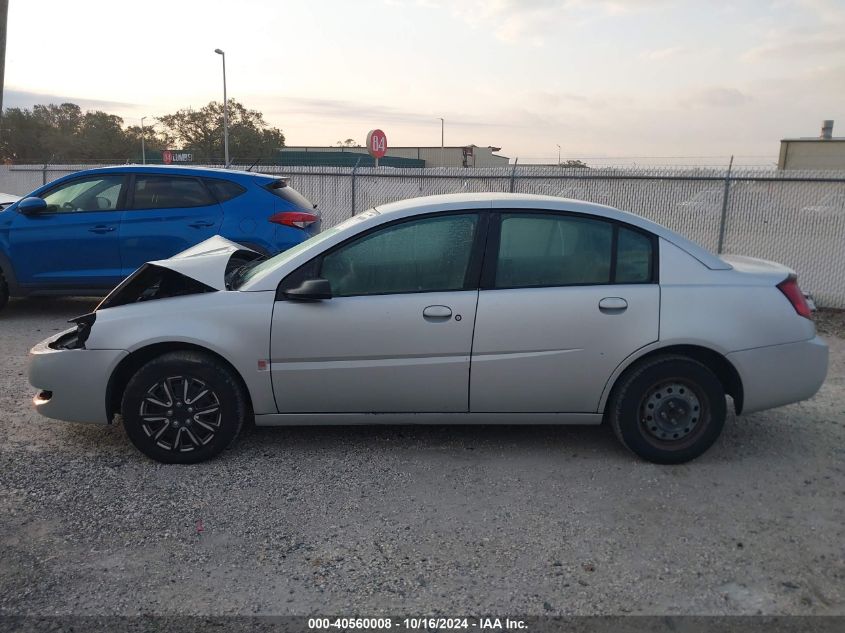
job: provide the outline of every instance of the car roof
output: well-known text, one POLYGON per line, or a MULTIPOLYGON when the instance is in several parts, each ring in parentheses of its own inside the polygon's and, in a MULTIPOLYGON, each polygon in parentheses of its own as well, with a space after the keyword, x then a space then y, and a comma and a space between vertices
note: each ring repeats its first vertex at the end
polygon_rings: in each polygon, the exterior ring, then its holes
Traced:
POLYGON ((89 169, 72 174, 72 176, 113 172, 113 171, 137 173, 164 174, 189 176, 222 177, 233 180, 245 180, 258 178, 277 179, 281 176, 241 170, 208 167, 190 166, 158 165, 126 164, 122 165, 105 166, 89 169))

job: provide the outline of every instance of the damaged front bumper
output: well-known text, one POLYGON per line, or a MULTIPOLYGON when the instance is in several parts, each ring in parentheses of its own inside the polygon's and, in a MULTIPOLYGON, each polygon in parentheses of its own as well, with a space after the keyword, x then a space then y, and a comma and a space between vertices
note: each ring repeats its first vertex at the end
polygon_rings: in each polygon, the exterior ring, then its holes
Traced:
POLYGON ((46 417, 68 421, 105 424, 110 422, 107 411, 107 384, 114 370, 128 352, 124 350, 95 350, 65 346, 78 335, 79 329, 75 327, 40 342, 30 350, 29 383, 39 391, 33 400, 36 410, 46 417))

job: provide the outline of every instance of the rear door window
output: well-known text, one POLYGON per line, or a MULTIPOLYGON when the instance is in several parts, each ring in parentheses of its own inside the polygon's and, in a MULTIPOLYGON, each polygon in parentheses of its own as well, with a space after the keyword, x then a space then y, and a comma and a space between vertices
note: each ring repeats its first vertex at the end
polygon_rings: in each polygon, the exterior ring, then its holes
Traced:
POLYGON ((205 179, 205 184, 216 198, 218 202, 225 202, 238 196, 247 191, 244 187, 236 183, 230 181, 214 179, 205 179))
POLYGON ((606 284, 610 282, 613 229, 611 223, 590 219, 548 214, 532 214, 519 213, 502 215, 499 249, 495 275, 495 288, 507 288, 557 286, 583 284, 606 284))
POLYGON ((654 240, 649 234, 602 219, 561 214, 523 212, 525 213, 502 213, 493 279, 488 282, 495 288, 515 288, 586 285, 650 283, 654 282, 654 240))
POLYGON ((152 175, 136 175, 135 180, 133 209, 185 208, 205 206, 215 204, 215 200, 200 180, 195 178, 152 175))

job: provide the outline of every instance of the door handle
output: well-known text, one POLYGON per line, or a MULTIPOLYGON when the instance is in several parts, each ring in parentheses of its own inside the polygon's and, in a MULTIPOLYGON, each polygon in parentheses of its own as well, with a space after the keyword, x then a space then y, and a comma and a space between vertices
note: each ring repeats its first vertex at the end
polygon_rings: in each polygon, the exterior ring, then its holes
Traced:
POLYGON ((438 305, 427 306, 423 311, 424 318, 433 319, 449 319, 452 315, 452 310, 448 306, 438 305))
POLYGON ((189 223, 188 225, 189 227, 196 228, 203 228, 210 227, 214 225, 214 223, 209 221, 195 221, 197 222, 189 223))
POLYGON ((608 313, 617 313, 625 311, 627 309, 628 305, 627 301, 623 298, 617 297, 607 297, 600 300, 599 304, 598 304, 600 311, 608 313))
POLYGON ((89 231, 94 233, 101 234, 112 232, 116 229, 112 226, 101 225, 97 225, 88 229, 89 231))

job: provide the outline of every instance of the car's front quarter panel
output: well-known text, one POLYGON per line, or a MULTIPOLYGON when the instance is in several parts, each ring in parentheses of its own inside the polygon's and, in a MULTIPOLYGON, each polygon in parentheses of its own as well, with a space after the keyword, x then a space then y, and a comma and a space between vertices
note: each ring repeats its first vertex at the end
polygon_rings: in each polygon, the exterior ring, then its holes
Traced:
POLYGON ((256 414, 276 413, 269 366, 259 363, 267 359, 269 351, 271 318, 275 293, 267 292, 244 293, 235 291, 214 292, 124 305, 99 311, 83 352, 102 349, 117 348, 132 353, 153 345, 166 344, 194 346, 206 349, 222 357, 239 373, 247 388, 256 414))

